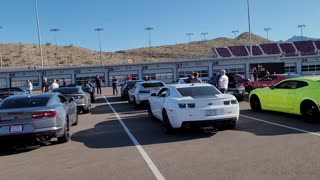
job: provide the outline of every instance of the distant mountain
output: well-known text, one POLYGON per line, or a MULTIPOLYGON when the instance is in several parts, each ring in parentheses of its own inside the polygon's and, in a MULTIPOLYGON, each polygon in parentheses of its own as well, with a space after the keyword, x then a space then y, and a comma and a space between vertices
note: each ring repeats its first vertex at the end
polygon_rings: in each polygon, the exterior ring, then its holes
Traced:
POLYGON ((283 40, 278 41, 278 43, 284 43, 298 41, 305 40, 303 41, 308 40, 319 40, 319 38, 312 38, 304 36, 298 36, 294 35, 294 36, 285 41, 281 41, 283 40))

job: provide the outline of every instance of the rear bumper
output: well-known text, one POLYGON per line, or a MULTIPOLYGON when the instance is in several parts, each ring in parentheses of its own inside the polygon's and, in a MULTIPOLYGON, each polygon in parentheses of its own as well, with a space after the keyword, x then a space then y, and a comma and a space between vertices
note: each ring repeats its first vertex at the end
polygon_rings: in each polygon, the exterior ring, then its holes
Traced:
POLYGON ((63 135, 63 128, 60 128, 56 130, 48 130, 39 132, 25 133, 1 135, 0 137, 0 141, 6 142, 9 143, 15 143, 19 142, 30 141, 34 140, 38 138, 44 137, 48 139, 59 137, 63 135))
POLYGON ((210 127, 210 126, 217 127, 225 127, 230 125, 231 124, 236 124, 237 120, 237 118, 230 118, 226 119, 213 120, 197 121, 186 121, 182 122, 181 128, 193 128, 210 127))

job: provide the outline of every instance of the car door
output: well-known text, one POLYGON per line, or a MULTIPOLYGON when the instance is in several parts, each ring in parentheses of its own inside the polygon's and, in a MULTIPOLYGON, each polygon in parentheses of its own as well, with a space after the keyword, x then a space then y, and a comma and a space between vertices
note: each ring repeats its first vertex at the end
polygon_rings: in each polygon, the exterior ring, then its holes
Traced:
POLYGON ((162 120, 162 110, 166 96, 169 90, 167 89, 169 88, 163 88, 158 92, 157 96, 154 97, 153 105, 154 111, 153 111, 156 117, 162 120))
POLYGON ((138 85, 136 82, 134 86, 132 86, 134 87, 129 90, 128 91, 129 101, 133 102, 134 97, 134 93, 138 85))
POLYGON ((268 95, 269 97, 269 105, 271 110, 273 110, 281 112, 288 112, 292 111, 294 104, 296 88, 299 81, 289 80, 280 83, 273 88, 272 89, 268 95))
POLYGON ((272 81, 274 76, 268 76, 264 77, 262 80, 261 78, 260 85, 259 87, 261 88, 265 87, 269 87, 272 81))

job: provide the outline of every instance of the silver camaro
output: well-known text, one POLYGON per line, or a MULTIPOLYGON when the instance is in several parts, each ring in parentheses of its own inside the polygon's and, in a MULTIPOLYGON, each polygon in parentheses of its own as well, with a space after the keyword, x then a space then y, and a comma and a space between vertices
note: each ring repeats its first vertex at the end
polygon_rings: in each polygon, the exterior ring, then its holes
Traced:
POLYGON ((78 125, 78 118, 76 104, 73 98, 67 100, 61 93, 44 93, 46 94, 34 95, 18 95, 9 97, 3 100, 0 105, 0 140, 6 141, 17 142, 25 140, 47 141, 53 138, 57 138, 59 143, 64 143, 69 141, 70 137, 70 125, 78 125))

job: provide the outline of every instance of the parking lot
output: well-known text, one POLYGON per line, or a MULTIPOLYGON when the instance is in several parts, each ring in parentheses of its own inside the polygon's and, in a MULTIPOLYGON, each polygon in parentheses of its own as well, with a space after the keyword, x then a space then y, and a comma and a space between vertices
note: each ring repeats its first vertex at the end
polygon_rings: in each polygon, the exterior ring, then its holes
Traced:
POLYGON ((98 96, 89 114, 79 114, 79 126, 73 126, 71 130, 72 134, 71 141, 64 144, 55 144, 55 140, 50 144, 39 147, 30 147, 13 151, 0 151, 0 161, 1 179, 94 179, 318 179, 320 175, 320 123, 312 124, 302 121, 299 116, 290 115, 272 112, 266 112, 258 113, 252 112, 246 99, 240 103, 241 113, 236 129, 215 132, 181 131, 171 135, 165 134, 162 130, 160 120, 150 120, 147 115, 147 111, 142 108, 137 108, 117 96, 111 96, 112 88, 103 88, 103 96, 98 96))

